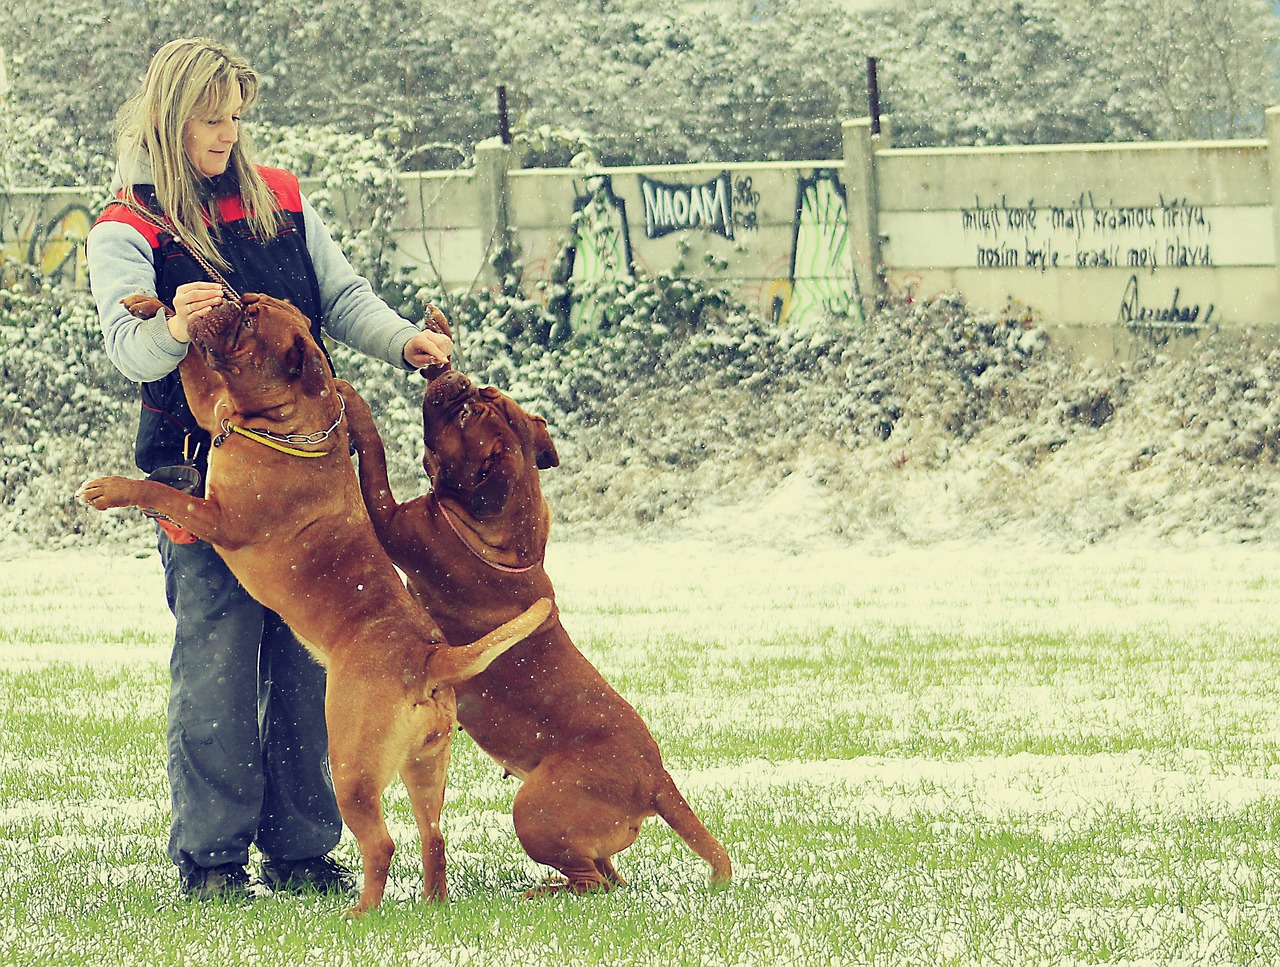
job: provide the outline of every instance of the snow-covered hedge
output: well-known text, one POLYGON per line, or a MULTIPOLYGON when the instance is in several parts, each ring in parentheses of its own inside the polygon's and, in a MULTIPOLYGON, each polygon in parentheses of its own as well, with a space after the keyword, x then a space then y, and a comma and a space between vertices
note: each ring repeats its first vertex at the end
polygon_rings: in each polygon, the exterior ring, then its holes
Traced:
MULTIPOLYGON (((995 314, 966 307, 958 297, 891 305, 867 321, 834 318, 805 330, 773 327, 716 289, 662 277, 619 284, 605 328, 569 333, 556 313, 512 287, 452 298, 460 365, 481 382, 493 382, 550 420, 563 464, 542 476, 561 533, 605 535, 653 527, 744 540, 880 539, 918 542, 1003 535, 1069 544, 1136 536, 1182 541, 1208 534, 1241 541, 1276 535, 1280 498, 1272 482, 1280 449, 1280 350, 1225 333, 1172 355, 1151 351, 1106 369, 1087 369, 1051 344, 1031 314, 1020 306, 995 314)), ((113 371, 101 352, 93 310, 83 292, 45 287, 0 290, 0 432, 3 442, 0 548, 109 542, 139 547, 151 542, 139 514, 93 514, 71 498, 81 479, 102 472, 130 472, 137 392, 113 371)), ((423 381, 336 347, 337 366, 373 403, 393 461, 393 482, 402 500, 422 490, 419 413, 423 381)))
POLYGON ((128 471, 132 465, 132 429, 136 425, 137 393, 107 360, 102 350, 96 313, 86 293, 28 279, 25 284, 0 289, 0 493, 0 544, 7 540, 39 545, 58 546, 137 536, 144 530, 136 520, 110 515, 87 514, 73 499, 74 490, 85 478, 103 473, 128 471))

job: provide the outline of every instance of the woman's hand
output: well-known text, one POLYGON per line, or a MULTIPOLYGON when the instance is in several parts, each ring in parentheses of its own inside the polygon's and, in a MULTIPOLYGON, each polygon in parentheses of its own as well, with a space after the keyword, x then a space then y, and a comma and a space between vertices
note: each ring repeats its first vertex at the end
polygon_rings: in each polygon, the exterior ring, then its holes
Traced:
POLYGON ((403 354, 407 363, 417 369, 424 369, 434 366, 448 365, 452 352, 452 341, 449 336, 428 330, 423 330, 411 337, 404 347, 403 354))
POLYGON ((212 308, 223 303, 223 293, 220 285, 212 282, 193 282, 178 286, 175 292, 173 306, 175 313, 168 321, 169 329, 174 338, 181 342, 190 342, 189 327, 192 321, 200 318, 212 308))

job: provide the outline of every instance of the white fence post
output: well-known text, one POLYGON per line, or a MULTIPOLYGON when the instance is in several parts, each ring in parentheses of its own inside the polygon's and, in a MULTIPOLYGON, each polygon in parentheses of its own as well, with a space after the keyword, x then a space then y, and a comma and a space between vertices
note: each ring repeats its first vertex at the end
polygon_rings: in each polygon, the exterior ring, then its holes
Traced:
POLYGON ((861 298, 864 318, 874 311, 881 298, 883 285, 879 223, 879 202, 875 166, 875 156, 881 138, 871 133, 871 118, 861 118, 843 123, 844 176, 848 217, 849 246, 853 272, 861 298))

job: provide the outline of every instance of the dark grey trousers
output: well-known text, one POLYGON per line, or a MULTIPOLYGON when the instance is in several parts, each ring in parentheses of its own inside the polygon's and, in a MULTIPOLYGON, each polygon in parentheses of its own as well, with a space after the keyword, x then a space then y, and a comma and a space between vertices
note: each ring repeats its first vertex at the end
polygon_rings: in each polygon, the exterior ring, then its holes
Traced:
POLYGON ((324 706, 325 673, 278 616, 250 598, 209 543, 175 544, 161 533, 158 541, 165 571, 167 600, 176 618, 167 736, 172 818, 168 854, 184 874, 198 867, 248 863, 250 843, 274 859, 301 859, 326 854, 340 841, 341 825, 329 769, 324 706))

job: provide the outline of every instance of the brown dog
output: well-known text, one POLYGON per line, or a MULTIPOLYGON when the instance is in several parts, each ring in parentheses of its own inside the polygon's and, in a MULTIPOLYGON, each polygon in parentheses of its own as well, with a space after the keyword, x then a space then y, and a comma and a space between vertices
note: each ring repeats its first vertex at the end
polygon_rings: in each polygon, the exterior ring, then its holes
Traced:
MULTIPOLYGON (((664 767, 658 747, 642 719, 574 646, 555 612, 552 620, 472 679, 456 686, 459 722, 487 753, 523 783, 514 800, 514 823, 519 840, 532 859, 561 871, 567 880, 531 891, 607 889, 622 882, 610 858, 633 843, 646 816, 659 815, 711 866, 712 882, 723 885, 732 878, 728 852, 696 817, 664 767)), ((367 405, 344 384, 351 434, 360 452, 360 480, 377 534, 407 578, 411 589, 451 636, 469 637, 477 629, 515 615, 535 600, 554 596, 543 562, 551 518, 540 488, 539 472, 560 462, 544 420, 530 415, 494 387, 477 389, 465 375, 448 370, 430 382, 424 400, 424 467, 432 483, 431 493, 397 505, 389 489, 385 452, 367 405)))
MULTIPOLYGON (((214 545, 243 586, 260 602, 279 614, 327 668, 326 711, 334 784, 342 817, 357 839, 364 865, 364 885, 351 916, 359 916, 380 904, 394 847, 381 812, 381 795, 398 771, 405 783, 422 839, 425 897, 446 898, 444 846, 439 827, 456 707, 452 687, 480 670, 549 617, 551 601, 539 601, 517 620, 468 646, 450 647, 434 620, 411 597, 373 532, 357 483, 343 416, 344 403, 305 317, 290 303, 252 294, 243 296, 243 309, 228 302, 191 326, 192 346, 180 368, 191 412, 216 439, 209 457, 206 497, 200 499, 153 481, 108 477, 84 483, 78 495, 97 510, 130 505, 158 512, 214 545)), ((127 301, 134 314, 153 315, 159 304, 145 298, 127 301)))

